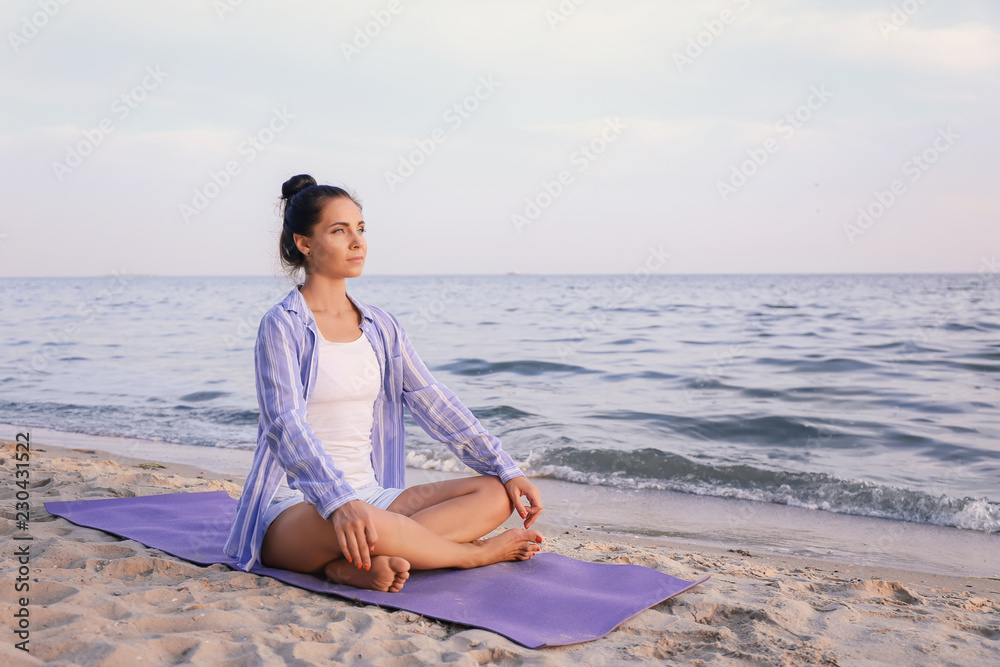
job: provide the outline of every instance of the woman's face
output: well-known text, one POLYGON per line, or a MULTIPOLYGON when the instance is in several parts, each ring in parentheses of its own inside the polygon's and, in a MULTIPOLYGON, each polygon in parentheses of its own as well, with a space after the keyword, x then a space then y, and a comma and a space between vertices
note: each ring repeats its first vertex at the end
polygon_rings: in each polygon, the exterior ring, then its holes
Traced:
POLYGON ((333 278, 357 277, 361 275, 367 250, 367 244, 364 235, 364 223, 360 209, 349 197, 337 197, 327 201, 323 208, 321 219, 315 226, 311 238, 295 234, 294 239, 302 252, 307 254, 311 272, 333 278))

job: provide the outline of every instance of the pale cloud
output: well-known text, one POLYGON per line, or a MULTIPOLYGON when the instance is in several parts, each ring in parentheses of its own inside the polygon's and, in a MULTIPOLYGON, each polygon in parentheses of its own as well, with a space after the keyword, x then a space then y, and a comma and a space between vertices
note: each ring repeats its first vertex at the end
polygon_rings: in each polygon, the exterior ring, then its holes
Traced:
POLYGON ((903 28, 898 32, 889 35, 889 40, 897 50, 892 57, 902 62, 917 67, 929 65, 958 72, 976 73, 994 69, 1000 62, 1000 36, 993 27, 980 24, 963 24, 945 28, 903 28))
POLYGON ((371 50, 417 51, 451 59, 454 53, 462 53, 461 64, 466 67, 498 69, 520 77, 542 77, 554 87, 590 74, 629 66, 649 68, 656 65, 651 56, 668 63, 665 45, 682 34, 677 22, 678 10, 672 3, 583 3, 571 14, 562 15, 557 8, 572 2, 505 2, 485 5, 454 1, 437 5, 450 5, 452 9, 431 13, 415 12, 411 9, 400 16, 398 30, 371 46, 371 50), (544 71, 537 67, 541 59, 547 64, 544 71))
POLYGON ((786 6, 780 13, 760 12, 748 18, 753 24, 752 29, 734 33, 734 38, 742 43, 758 45, 768 44, 801 55, 810 54, 817 57, 848 60, 858 64, 876 67, 883 65, 899 65, 923 72, 929 66, 961 73, 977 73, 996 67, 1000 60, 1000 37, 995 26, 978 23, 963 23, 945 26, 928 25, 918 13, 900 26, 891 22, 890 4, 885 11, 843 12, 798 10, 793 6, 786 6))

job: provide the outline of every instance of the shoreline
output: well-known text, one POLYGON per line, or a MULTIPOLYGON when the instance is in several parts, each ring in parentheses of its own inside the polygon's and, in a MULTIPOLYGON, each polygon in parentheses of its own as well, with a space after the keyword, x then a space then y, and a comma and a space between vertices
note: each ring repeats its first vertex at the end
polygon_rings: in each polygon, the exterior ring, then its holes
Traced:
MULTIPOLYGON (((668 658, 683 664, 839 664, 948 662, 966 665, 993 664, 1000 635, 1000 580, 927 574, 904 569, 835 563, 831 560, 777 554, 739 553, 740 549, 663 542, 661 538, 631 537, 564 522, 557 510, 536 524, 546 536, 545 550, 588 561, 639 564, 690 580, 711 573, 710 581, 640 613, 602 639, 577 645, 529 650, 492 633, 320 595, 221 566, 200 567, 131 542, 45 514, 43 501, 222 489, 235 496, 241 491, 243 478, 180 463, 155 461, 165 467, 148 470, 137 466, 151 460, 61 444, 32 433, 32 537, 32 654, 27 657, 9 641, 0 646, 6 664, 132 664, 139 654, 153 664, 212 661, 221 664, 299 660, 310 662, 361 660, 373 664, 398 664, 405 655, 412 663, 451 661, 466 665, 489 661, 593 665, 668 658)), ((12 483, 3 487, 3 533, 10 545, 14 531, 12 483)), ((8 619, 16 607, 13 586, 4 586, 0 607, 8 619)), ((12 445, 5 439, 0 447, 4 472, 13 479, 12 445)), ((12 582, 15 565, 7 558, 2 576, 12 582)))
MULTIPOLYGON (((548 478, 531 477, 542 492, 545 511, 540 523, 575 528, 608 538, 664 547, 719 551, 741 550, 771 558, 791 557, 844 566, 882 568, 933 575, 1000 578, 1000 535, 957 528, 845 514, 754 501, 651 490, 632 491, 603 486, 592 486, 548 478)), ((133 458, 181 466, 183 470, 200 472, 206 478, 237 480, 241 488, 244 476, 231 472, 249 470, 253 454, 251 450, 197 446, 133 438, 82 434, 30 427, 33 442, 60 442, 64 448, 100 451, 111 457, 133 458)), ((446 472, 408 467, 406 471, 407 486, 474 474, 446 472)), ((0 423, 1 432, 17 433, 16 427, 0 423)))

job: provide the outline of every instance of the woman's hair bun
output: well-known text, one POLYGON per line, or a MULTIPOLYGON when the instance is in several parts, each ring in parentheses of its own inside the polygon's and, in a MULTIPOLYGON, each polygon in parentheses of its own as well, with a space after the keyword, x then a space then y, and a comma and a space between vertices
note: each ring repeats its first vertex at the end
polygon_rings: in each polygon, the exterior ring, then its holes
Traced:
POLYGON ((288 202, 293 198, 295 194, 308 187, 317 185, 317 181, 311 176, 307 174, 299 174, 288 179, 282 186, 282 199, 288 202))

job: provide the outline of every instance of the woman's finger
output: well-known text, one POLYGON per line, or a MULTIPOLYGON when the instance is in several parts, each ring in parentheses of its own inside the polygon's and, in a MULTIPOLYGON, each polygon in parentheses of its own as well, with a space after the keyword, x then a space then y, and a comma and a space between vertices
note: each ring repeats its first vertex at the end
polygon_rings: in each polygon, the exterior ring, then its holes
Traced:
POLYGON ((529 513, 528 517, 524 521, 524 526, 527 530, 536 520, 540 511, 532 507, 529 509, 529 513))
POLYGON ((370 542, 366 534, 368 526, 368 521, 357 526, 356 539, 358 550, 358 565, 365 570, 369 570, 371 565, 371 551, 370 542))
POLYGON ((537 488, 533 488, 528 496, 534 514, 540 514, 543 510, 543 505, 541 501, 540 493, 537 488))
POLYGON ((508 489, 508 494, 512 500, 515 510, 522 519, 526 519, 527 514, 522 501, 520 488, 516 485, 512 485, 512 488, 508 489))
POLYGON ((525 493, 529 501, 530 506, 528 510, 530 516, 525 521, 525 529, 529 528, 535 521, 541 513, 543 509, 540 497, 540 493, 536 487, 531 486, 525 493))
POLYGON ((360 549, 358 547, 357 539, 353 531, 346 531, 346 538, 348 545, 348 551, 346 555, 349 562, 360 568, 362 564, 360 549))
POLYGON ((375 544, 378 538, 377 532, 373 521, 368 516, 366 530, 368 547, 370 552, 373 552, 375 544))
POLYGON ((346 558, 350 563, 351 558, 346 537, 346 534, 343 530, 337 529, 335 531, 342 556, 346 558))

